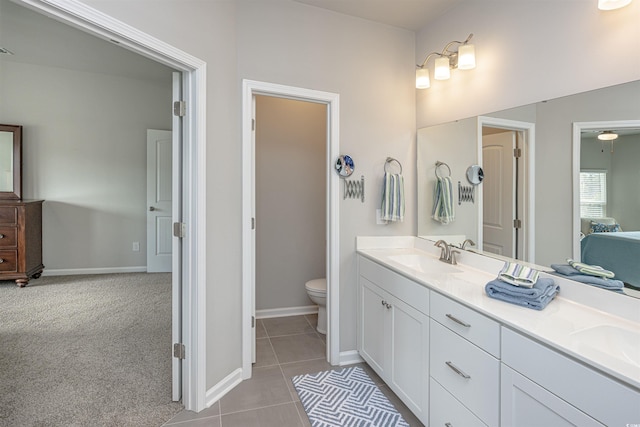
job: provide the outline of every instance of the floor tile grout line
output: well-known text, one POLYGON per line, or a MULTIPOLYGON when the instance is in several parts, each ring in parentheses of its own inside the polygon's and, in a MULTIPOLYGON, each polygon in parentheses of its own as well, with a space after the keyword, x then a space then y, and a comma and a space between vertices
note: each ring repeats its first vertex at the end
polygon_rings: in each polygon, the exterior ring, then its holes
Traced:
POLYGON ((296 401, 292 400, 291 401, 278 403, 276 404, 261 406, 256 407, 237 411, 220 414, 220 416, 221 420, 223 416, 225 416, 243 413, 255 411, 257 410, 269 408, 281 406, 293 404, 295 405, 296 401))
POLYGON ((205 420, 217 417, 221 417, 221 415, 211 415, 213 416, 199 417, 195 418, 186 420, 163 424, 162 427, 168 427, 184 425, 187 423, 192 423, 195 421, 205 420))
POLYGON ((270 336, 267 338, 274 338, 287 337, 299 335, 306 335, 317 334, 317 333, 314 328, 314 330, 309 331, 305 332, 298 332, 287 334, 283 334, 270 336))

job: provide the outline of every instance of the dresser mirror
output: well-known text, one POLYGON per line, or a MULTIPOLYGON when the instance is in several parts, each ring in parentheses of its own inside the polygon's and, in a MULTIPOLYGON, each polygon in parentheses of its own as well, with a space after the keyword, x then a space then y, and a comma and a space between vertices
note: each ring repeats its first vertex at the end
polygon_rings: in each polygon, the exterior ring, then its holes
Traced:
POLYGON ((0 124, 0 199, 6 199, 17 200, 21 199, 21 155, 22 133, 22 126, 0 124))
MULTIPOLYGON (((581 170, 599 168, 593 165, 593 156, 616 170, 611 169, 607 182, 609 198, 605 211, 601 212, 602 217, 615 218, 624 232, 640 231, 640 200, 637 196, 637 184, 640 179, 640 169, 636 167, 640 158, 640 135, 632 131, 640 122, 640 80, 627 83, 545 101, 424 128, 418 130, 417 144, 418 236, 431 240, 442 238, 450 242, 459 243, 465 238, 473 239, 478 245, 469 249, 491 256, 497 255, 483 238, 488 205, 483 199, 489 189, 487 154, 483 156, 482 135, 494 134, 497 129, 485 129, 483 122, 488 117, 497 122, 504 121, 532 124, 534 131, 531 161, 522 162, 519 166, 532 176, 529 203, 517 217, 523 220, 522 227, 532 226, 531 235, 523 235, 524 251, 517 256, 505 252, 501 255, 506 258, 514 258, 544 266, 565 263, 567 258, 579 259, 581 236, 580 199, 579 175, 581 170), (469 164, 479 164, 484 170, 484 180, 478 187, 478 196, 474 203, 458 203, 457 190, 454 190, 455 218, 454 223, 443 225, 431 219, 432 200, 427 196, 433 192, 435 161, 451 164, 454 189, 456 181, 466 181, 465 171, 469 164), (604 131, 611 131, 610 126, 620 127, 617 142, 593 142, 596 135, 604 131), (623 181, 618 184, 614 181, 621 172, 623 162, 631 165, 623 181), (593 146, 587 149, 580 137, 590 139, 593 146), (620 158, 616 164, 614 156, 620 158)), ((635 264, 634 268, 640 277, 640 265, 635 264)), ((514 144, 519 144, 517 131, 514 144)))

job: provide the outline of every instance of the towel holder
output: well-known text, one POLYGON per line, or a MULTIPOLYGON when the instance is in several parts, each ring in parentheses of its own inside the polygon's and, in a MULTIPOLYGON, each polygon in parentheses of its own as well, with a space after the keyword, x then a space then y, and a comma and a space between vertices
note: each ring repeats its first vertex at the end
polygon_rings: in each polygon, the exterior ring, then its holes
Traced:
POLYGON ((449 175, 448 175, 450 178, 451 174, 451 170, 448 164, 445 163, 440 161, 436 161, 435 166, 436 166, 435 171, 435 173, 436 177, 440 178, 444 178, 443 176, 438 174, 438 169, 439 171, 440 166, 444 166, 447 168, 449 175))
POLYGON ((400 169, 400 174, 402 174, 402 164, 396 159, 391 157, 387 157, 386 160, 384 167, 384 172, 387 173, 388 173, 387 166, 393 162, 397 163, 400 169))

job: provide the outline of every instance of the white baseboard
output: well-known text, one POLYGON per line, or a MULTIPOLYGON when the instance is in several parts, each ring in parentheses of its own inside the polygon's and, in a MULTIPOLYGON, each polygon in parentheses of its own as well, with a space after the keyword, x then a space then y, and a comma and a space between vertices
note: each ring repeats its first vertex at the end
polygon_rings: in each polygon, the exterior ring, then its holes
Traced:
POLYGON ((316 314, 318 311, 318 305, 310 305, 312 306, 288 307, 284 308, 270 309, 256 310, 256 318, 259 319, 285 317, 299 315, 316 314))
POLYGON ((144 266, 134 266, 132 267, 118 267, 96 268, 61 269, 45 269, 42 274, 42 276, 53 276, 76 275, 106 274, 115 273, 123 273, 146 272, 148 267, 144 266))
POLYGON ((207 408, 208 408, 219 400, 236 386, 242 382, 242 369, 238 368, 231 373, 213 387, 206 391, 205 398, 205 404, 207 408))
POLYGON ((359 354, 357 350, 348 351, 340 352, 339 357, 339 365, 342 366, 354 364, 364 362, 364 360, 359 354))

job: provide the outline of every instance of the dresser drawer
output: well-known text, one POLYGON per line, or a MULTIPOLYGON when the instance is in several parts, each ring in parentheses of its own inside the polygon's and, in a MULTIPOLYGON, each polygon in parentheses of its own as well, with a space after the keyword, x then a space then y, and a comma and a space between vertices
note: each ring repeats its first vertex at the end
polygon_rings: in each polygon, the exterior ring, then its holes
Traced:
POLYGON ((0 224, 5 225, 3 224, 13 225, 17 224, 17 207, 0 207, 0 224))
POLYGON ((487 427, 484 423, 456 399, 435 380, 431 377, 430 382, 430 395, 431 397, 430 404, 429 425, 436 427, 487 427))
POLYGON ((4 248, 11 247, 13 248, 17 246, 17 227, 4 227, 0 226, 0 248, 4 248))
POLYGON ((500 325, 499 323, 444 296, 436 292, 432 292, 430 302, 430 316, 444 326, 466 339, 480 347, 498 359, 500 356, 500 325))
POLYGON ((430 366, 430 375, 457 399, 485 423, 492 426, 499 425, 499 393, 500 361, 481 349, 443 326, 432 319, 430 323, 430 347, 431 351, 430 366))
POLYGON ((17 272, 17 250, 0 250, 0 272, 17 272))

